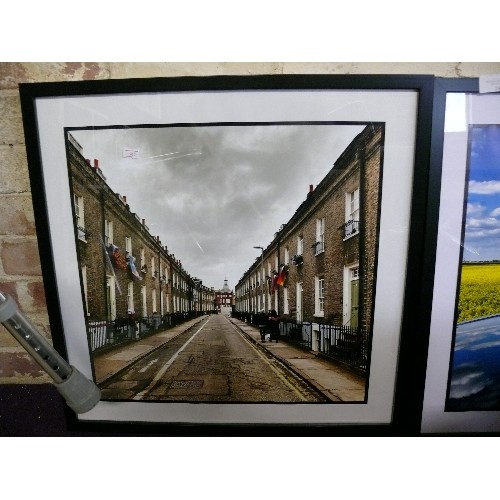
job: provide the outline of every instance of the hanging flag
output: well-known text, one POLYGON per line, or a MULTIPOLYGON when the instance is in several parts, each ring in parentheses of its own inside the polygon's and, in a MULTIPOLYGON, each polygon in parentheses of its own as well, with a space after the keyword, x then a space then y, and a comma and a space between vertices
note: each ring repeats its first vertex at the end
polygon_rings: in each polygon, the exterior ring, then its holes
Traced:
POLYGON ((113 280, 115 284, 116 290, 117 290, 119 295, 123 294, 122 293, 121 288, 119 284, 119 280, 118 280, 114 271, 114 268, 108 248, 104 242, 104 241, 101 234, 100 237, 101 244, 104 249, 106 264, 105 263, 106 268, 106 272, 107 276, 108 274, 112 275, 115 279, 113 280))
POLYGON ((142 278, 136 268, 135 263, 136 259, 134 257, 130 255, 127 259, 128 263, 128 269, 130 274, 132 278, 138 280, 142 280, 142 278))
POLYGON ((274 294, 276 289, 277 283, 278 274, 275 270, 273 273, 272 284, 271 290, 271 294, 274 294))
POLYGON ((109 255, 114 268, 116 269, 120 269, 125 270, 127 267, 127 263, 125 257, 120 253, 119 249, 115 245, 111 244, 107 247, 108 255, 109 255))
POLYGON ((284 286, 286 280, 288 268, 286 267, 288 266, 282 265, 279 273, 276 279, 276 284, 280 286, 284 286))

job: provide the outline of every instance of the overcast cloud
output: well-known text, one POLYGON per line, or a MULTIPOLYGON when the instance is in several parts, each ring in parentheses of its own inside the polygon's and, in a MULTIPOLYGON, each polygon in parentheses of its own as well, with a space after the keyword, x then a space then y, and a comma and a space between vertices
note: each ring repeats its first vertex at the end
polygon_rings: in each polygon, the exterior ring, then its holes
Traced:
POLYGON ((126 196, 132 212, 145 219, 152 235, 158 236, 192 276, 200 278, 207 287, 221 288, 226 278, 231 289, 260 254, 253 246, 268 246, 280 226, 288 221, 306 196, 310 184, 317 186, 337 159, 363 127, 358 125, 253 125, 249 126, 202 126, 90 130, 76 130, 71 133, 81 145, 86 159, 97 159, 111 189, 126 196), (125 148, 138 149, 137 158, 124 157, 125 148))

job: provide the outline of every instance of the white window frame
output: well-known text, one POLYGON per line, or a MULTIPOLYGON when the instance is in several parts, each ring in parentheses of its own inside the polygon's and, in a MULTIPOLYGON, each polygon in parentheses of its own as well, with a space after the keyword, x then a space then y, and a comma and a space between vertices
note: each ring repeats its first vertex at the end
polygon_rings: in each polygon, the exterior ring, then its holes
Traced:
POLYGON ((344 240, 351 238, 359 233, 359 223, 360 225, 359 216, 360 212, 359 193, 359 187, 354 190, 346 194, 345 213, 345 222, 344 235, 347 231, 346 230, 348 223, 352 222, 356 222, 358 224, 355 231, 350 231, 348 235, 344 237, 344 240))
POLYGON ((153 313, 157 313, 157 298, 156 289, 153 289, 151 293, 152 293, 152 311, 153 313))
POLYGON ((146 286, 142 286, 141 288, 142 306, 142 316, 147 316, 147 293, 146 286))
POLYGON ((355 266, 356 267, 351 268, 351 281, 358 280, 359 280, 359 265, 355 266))
POLYGON ((346 216, 346 221, 354 219, 359 219, 359 207, 360 209, 359 200, 359 187, 349 193, 348 194, 348 203, 346 207, 347 211, 346 216))
POLYGON ((133 312, 135 312, 134 301, 134 286, 133 282, 129 282, 127 288, 127 309, 133 312))
POLYGON ((324 294, 325 286, 325 282, 324 277, 315 276, 315 311, 314 316, 319 317, 324 317, 325 312, 324 309, 324 302, 325 298, 324 294))
POLYGON ((283 287, 283 313, 285 314, 289 314, 289 294, 288 287, 284 286, 286 287, 283 287))
POLYGON ((302 235, 298 235, 300 236, 297 236, 297 251, 296 255, 299 256, 303 255, 304 245, 304 239, 302 235))
POLYGON ((132 238, 128 236, 126 237, 125 238, 125 250, 128 254, 128 256, 132 256, 132 238))
POLYGON ((109 295, 110 305, 109 303, 110 311, 110 320, 113 321, 116 319, 116 293, 115 289, 116 285, 115 276, 113 275, 106 275, 106 281, 107 281, 106 285, 109 289, 109 295))
POLYGON ((284 263, 285 265, 289 265, 290 261, 290 251, 288 247, 285 247, 284 252, 284 263))
POLYGON ((166 293, 165 310, 165 311, 167 314, 170 313, 170 307, 171 309, 170 302, 170 296, 168 292, 166 293))
POLYGON ((325 217, 316 220, 316 238, 315 251, 315 255, 318 255, 324 252, 325 248, 325 217))
POLYGON ((114 227, 113 226, 113 222, 108 220, 105 220, 105 243, 107 246, 113 244, 113 236, 114 236, 113 232, 114 227))
POLYGON ((84 201, 83 197, 76 194, 74 194, 74 202, 76 223, 77 229, 78 239, 86 243, 85 227, 84 208, 84 201))
POLYGON ((304 315, 303 312, 303 282, 297 282, 296 285, 296 297, 295 301, 296 313, 295 311, 296 320, 301 323, 303 320, 304 315))

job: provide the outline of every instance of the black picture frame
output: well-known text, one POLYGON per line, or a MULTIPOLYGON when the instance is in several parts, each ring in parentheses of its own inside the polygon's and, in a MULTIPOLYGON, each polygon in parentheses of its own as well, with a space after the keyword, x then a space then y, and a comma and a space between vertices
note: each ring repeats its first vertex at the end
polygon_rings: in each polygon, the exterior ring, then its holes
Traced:
MULTIPOLYGON (((75 98, 83 105, 92 98, 168 95, 177 96, 237 93, 244 97, 255 92, 272 96, 282 94, 312 94, 343 92, 354 100, 365 94, 379 97, 381 108, 388 109, 397 103, 391 101, 390 94, 414 96, 415 109, 407 112, 415 117, 407 132, 411 143, 399 146, 411 149, 411 172, 404 172, 410 195, 402 202, 407 204, 408 218, 403 228, 393 228, 395 239, 401 231, 405 252, 399 257, 405 261, 403 295, 400 299, 400 326, 388 357, 395 362, 393 388, 389 389, 391 405, 385 408, 383 422, 363 417, 338 421, 321 418, 292 419, 281 423, 272 417, 247 421, 230 418, 219 421, 199 419, 193 421, 167 418, 145 421, 141 418, 108 418, 67 415, 73 426, 109 429, 110 424, 128 432, 158 432, 178 426, 191 429, 196 428, 203 433, 207 429, 221 433, 238 431, 243 427, 259 431, 263 426, 273 429, 275 433, 322 432, 359 435, 374 434, 418 434, 422 404, 428 336, 419 319, 421 311, 423 282, 433 265, 427 254, 430 243, 424 239, 432 223, 426 216, 428 204, 434 201, 432 182, 437 174, 430 168, 431 142, 435 87, 433 76, 425 75, 275 75, 271 76, 228 76, 160 78, 20 84, 19 89, 21 101, 32 195, 45 290, 54 346, 65 357, 84 372, 91 374, 80 358, 78 348, 67 343, 74 325, 68 321, 62 299, 66 292, 54 255, 54 217, 48 207, 52 202, 47 183, 48 164, 43 151, 50 146, 44 141, 53 134, 60 134, 59 143, 64 133, 63 129, 44 131, 41 124, 44 103, 59 102, 61 115, 74 113, 75 98)), ((84 127, 95 124, 86 122, 66 127, 84 127)), ((377 297, 388 294, 388 290, 377 290, 377 297)), ((384 311, 376 311, 380 318, 384 318, 384 311)), ((125 125, 112 119, 112 125, 125 125)), ((369 117, 365 121, 378 121, 369 117)))
MULTIPOLYGON (((460 320, 459 307, 462 265, 466 262, 466 220, 472 152, 472 130, 478 127, 496 126, 500 122, 499 97, 494 88, 489 90, 486 79, 481 91, 481 78, 437 78, 434 101, 433 138, 431 158, 431 181, 429 185, 428 225, 426 257, 428 264, 425 304, 429 340, 421 428, 422 434, 455 435, 475 435, 494 434, 500 431, 498 413, 494 406, 481 408, 480 398, 488 399, 487 392, 480 392, 485 388, 491 392, 494 387, 494 379, 487 380, 482 367, 481 353, 486 347, 487 343, 480 344, 481 334, 479 328, 468 337, 477 337, 477 345, 457 344, 458 330, 468 324, 479 327, 484 315, 471 321, 460 320), (462 380, 453 377, 454 360, 459 348, 465 350, 469 371, 462 380), (452 381, 455 385, 455 403, 450 405, 452 381), (477 382, 473 387, 470 383, 473 379, 477 382)), ((480 252, 470 262, 479 261, 483 250, 479 246, 480 252)), ((461 369, 466 368, 462 360, 461 369)), ((485 263, 490 260, 484 256, 485 263)))

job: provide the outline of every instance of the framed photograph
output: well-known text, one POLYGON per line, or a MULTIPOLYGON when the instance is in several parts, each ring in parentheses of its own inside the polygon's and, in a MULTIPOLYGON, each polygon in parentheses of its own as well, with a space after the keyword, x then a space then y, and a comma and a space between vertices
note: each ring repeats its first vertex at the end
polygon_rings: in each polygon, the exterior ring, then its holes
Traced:
POLYGON ((438 79, 436 88, 435 161, 442 169, 440 191, 433 196, 439 218, 436 222, 436 262, 430 323, 429 349, 422 420, 422 433, 467 433, 498 432, 500 428, 500 352, 498 347, 500 335, 500 246, 499 242, 500 190, 500 96, 496 93, 479 93, 479 79, 438 79))
POLYGON ((376 76, 282 75, 241 77, 197 77, 21 84, 20 90, 34 207, 54 344, 72 364, 98 384, 102 398, 95 408, 77 416, 77 423, 308 426, 334 426, 346 432, 410 430, 417 433, 420 415, 415 413, 423 395, 412 386, 417 367, 425 366, 424 337, 414 329, 415 293, 420 287, 432 117, 433 76, 376 76))

